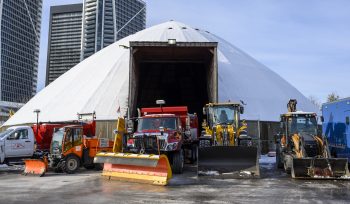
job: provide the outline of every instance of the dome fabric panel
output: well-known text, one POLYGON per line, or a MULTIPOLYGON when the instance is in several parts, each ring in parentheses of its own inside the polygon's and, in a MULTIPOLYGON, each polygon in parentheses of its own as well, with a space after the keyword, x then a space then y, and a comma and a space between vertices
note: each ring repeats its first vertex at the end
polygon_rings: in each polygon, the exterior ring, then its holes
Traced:
POLYGON ((241 117, 251 120, 278 121, 280 114, 287 111, 286 104, 291 97, 298 100, 298 110, 318 112, 317 108, 293 86, 265 66, 224 40, 206 31, 192 28, 185 24, 173 21, 169 21, 149 28, 122 39, 96 53, 75 66, 42 90, 10 118, 3 126, 9 126, 36 122, 36 116, 33 109, 40 109, 39 122, 56 122, 77 120, 77 113, 96 112, 96 120, 114 120, 126 114, 128 102, 129 72, 129 63, 130 51, 121 46, 129 46, 129 41, 158 41, 165 42, 169 39, 174 39, 178 42, 218 42, 218 65, 219 73, 218 80, 219 102, 243 100, 246 105, 245 114, 241 117))

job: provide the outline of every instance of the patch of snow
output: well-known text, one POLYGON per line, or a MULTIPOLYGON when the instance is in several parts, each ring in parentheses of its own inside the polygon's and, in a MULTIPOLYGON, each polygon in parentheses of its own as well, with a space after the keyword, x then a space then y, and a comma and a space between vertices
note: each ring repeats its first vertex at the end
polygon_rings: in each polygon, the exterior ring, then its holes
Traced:
POLYGON ((274 157, 270 157, 267 155, 261 155, 259 161, 259 163, 272 164, 274 164, 276 162, 276 158, 274 157))
POLYGON ((220 175, 218 171, 204 171, 206 172, 202 171, 197 172, 202 175, 215 176, 216 176, 220 175))
POLYGON ((0 168, 7 168, 9 166, 5 164, 0 164, 0 168))
POLYGON ((240 174, 249 175, 253 174, 249 171, 241 171, 240 174))

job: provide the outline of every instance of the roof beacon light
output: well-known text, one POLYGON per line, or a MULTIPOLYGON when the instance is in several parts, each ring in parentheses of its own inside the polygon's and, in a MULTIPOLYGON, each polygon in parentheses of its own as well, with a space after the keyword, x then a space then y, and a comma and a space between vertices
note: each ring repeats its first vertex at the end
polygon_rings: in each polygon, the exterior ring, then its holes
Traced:
POLYGON ((171 45, 175 45, 176 43, 176 39, 168 39, 168 44, 171 45))

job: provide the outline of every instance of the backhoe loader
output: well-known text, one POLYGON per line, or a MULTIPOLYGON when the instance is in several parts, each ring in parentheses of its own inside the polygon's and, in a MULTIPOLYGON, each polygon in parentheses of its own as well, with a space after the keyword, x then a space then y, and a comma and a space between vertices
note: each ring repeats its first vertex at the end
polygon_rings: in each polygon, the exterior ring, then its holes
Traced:
POLYGON ((276 142, 276 164, 278 168, 283 168, 286 172, 291 174, 292 178, 313 179, 350 179, 348 167, 348 158, 331 158, 327 140, 318 129, 317 116, 315 112, 307 112, 297 111, 296 108, 297 101, 295 99, 291 99, 288 104, 288 112, 281 115, 281 132, 277 135, 276 142))
POLYGON ((216 176, 224 178, 256 178, 260 177, 260 173, 258 156, 258 148, 252 145, 252 138, 246 135, 246 129, 247 127, 244 121, 240 122, 240 114, 243 114, 244 108, 240 103, 235 103, 230 102, 226 103, 208 103, 203 109, 203 114, 207 116, 202 125, 203 130, 200 139, 198 153, 198 176, 216 176))

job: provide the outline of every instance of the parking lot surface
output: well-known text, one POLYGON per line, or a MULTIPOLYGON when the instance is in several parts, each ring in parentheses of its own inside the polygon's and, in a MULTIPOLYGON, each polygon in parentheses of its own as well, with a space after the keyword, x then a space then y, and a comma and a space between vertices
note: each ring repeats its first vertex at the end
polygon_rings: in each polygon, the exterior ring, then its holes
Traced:
POLYGON ((256 202, 261 203, 350 203, 350 181, 320 180, 296 180, 292 179, 282 171, 275 169, 274 158, 265 157, 260 161, 262 178, 260 179, 215 179, 197 178, 195 169, 195 166, 186 166, 185 173, 181 175, 175 175, 168 186, 156 186, 144 184, 116 181, 109 181, 100 176, 100 172, 81 169, 80 173, 69 175, 50 172, 43 177, 25 176, 20 175, 22 166, 0 167, 0 203, 106 203, 252 203, 256 202))

